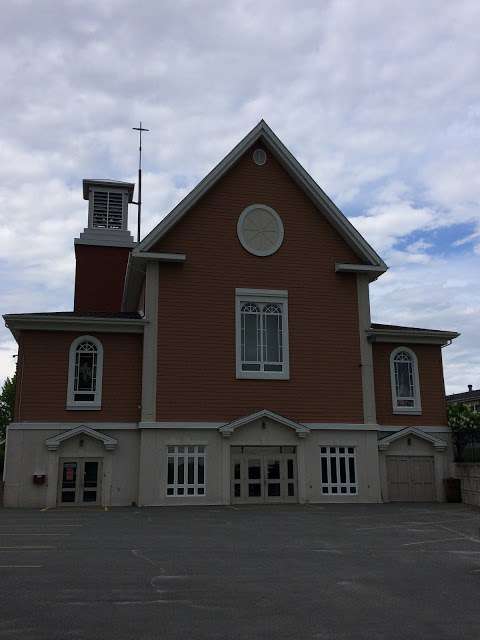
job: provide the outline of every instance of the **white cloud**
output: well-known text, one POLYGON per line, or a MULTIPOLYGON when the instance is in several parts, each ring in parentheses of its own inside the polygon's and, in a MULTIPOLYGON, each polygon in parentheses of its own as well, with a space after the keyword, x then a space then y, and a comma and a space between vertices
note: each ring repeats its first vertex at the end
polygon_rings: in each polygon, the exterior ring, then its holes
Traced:
MULTIPOLYGON (((430 319, 425 309, 433 288, 440 289, 434 273, 443 274, 451 281, 469 281, 480 251, 474 234, 480 232, 480 162, 477 151, 480 140, 480 71, 477 58, 480 5, 476 0, 425 0, 418 2, 371 0, 367 3, 266 0, 261 4, 243 0, 232 3, 146 0, 134 8, 127 0, 59 4, 57 0, 8 2, 2 8, 0 51, 2 118, 0 122, 0 306, 7 312, 71 307, 73 271, 73 239, 85 226, 87 208, 81 196, 82 177, 107 177, 136 180, 136 139, 130 129, 141 119, 151 131, 144 139, 144 233, 148 230, 264 116, 285 143, 393 267, 379 282, 375 301, 388 315, 387 321, 400 322, 405 314, 416 324, 430 319), (436 247, 435 232, 458 224, 466 225, 462 232, 465 240, 447 260, 441 247, 436 247), (392 303, 407 292, 419 303, 407 308, 392 303)), ((477 309, 475 287, 449 287, 443 313, 447 328, 469 329, 474 313, 459 313, 459 307, 477 309)), ((476 367, 478 348, 472 340, 457 362, 447 358, 446 379, 449 387, 463 386, 476 367)), ((12 339, 2 329, 0 341, 12 339)), ((130 226, 135 229, 134 210, 130 226)))

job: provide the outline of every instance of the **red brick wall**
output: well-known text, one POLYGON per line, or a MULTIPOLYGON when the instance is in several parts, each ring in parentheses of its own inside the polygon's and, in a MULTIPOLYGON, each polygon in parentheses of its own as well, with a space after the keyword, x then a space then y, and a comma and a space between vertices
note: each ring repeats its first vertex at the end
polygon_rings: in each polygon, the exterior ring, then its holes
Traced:
POLYGON ((102 409, 97 411, 70 411, 65 409, 67 398, 68 368, 69 349, 72 341, 81 334, 77 332, 33 331, 23 331, 21 339, 21 356, 22 365, 19 371, 20 391, 17 401, 17 411, 16 420, 21 421, 87 422, 104 421, 134 422, 139 420, 140 412, 138 408, 141 400, 141 373, 142 335, 111 333, 90 333, 102 342, 104 354, 102 409))
POLYGON ((420 416, 406 415, 393 415, 392 402, 390 367, 390 355, 393 349, 397 348, 400 344, 390 343, 373 343, 373 349, 375 389, 377 412, 377 423, 385 425, 426 426, 443 425, 447 424, 443 374, 442 355, 440 346, 436 345, 412 344, 401 344, 404 346, 408 347, 416 354, 418 362, 422 412, 420 416))
POLYGON ((265 408, 301 421, 363 422, 356 286, 355 276, 334 274, 335 262, 359 262, 355 254, 270 154, 266 166, 256 166, 247 152, 237 164, 152 250, 187 253, 185 265, 160 265, 157 420, 228 420, 265 408), (289 300, 290 380, 235 380, 235 289, 239 288, 288 289, 289 300), (242 209, 253 203, 262 203, 273 207, 282 218, 285 230, 284 243, 276 254, 264 258, 251 255, 241 247, 235 227, 242 209))
POLYGON ((125 275, 130 249, 125 247, 112 247, 81 245, 75 245, 76 265, 74 311, 94 311, 115 312, 121 310, 125 275))

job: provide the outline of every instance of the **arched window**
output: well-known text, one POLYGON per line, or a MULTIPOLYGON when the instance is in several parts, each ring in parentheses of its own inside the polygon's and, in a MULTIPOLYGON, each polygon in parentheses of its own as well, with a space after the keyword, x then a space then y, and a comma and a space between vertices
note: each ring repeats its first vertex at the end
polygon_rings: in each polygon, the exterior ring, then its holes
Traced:
POLYGON ((260 290, 237 290, 237 377, 270 378, 288 378, 288 342, 287 319, 287 292, 280 292, 275 296, 266 291, 263 296, 260 290), (271 300, 274 296, 279 300, 271 300))
POLYGON ((397 347, 391 354, 390 365, 391 363, 391 380, 393 407, 394 413, 419 413, 421 410, 419 380, 417 359, 415 353, 407 347, 397 347))
POLYGON ((73 341, 70 347, 67 409, 101 409, 102 378, 103 366, 103 348, 101 343, 97 338, 90 336, 82 336, 73 341))

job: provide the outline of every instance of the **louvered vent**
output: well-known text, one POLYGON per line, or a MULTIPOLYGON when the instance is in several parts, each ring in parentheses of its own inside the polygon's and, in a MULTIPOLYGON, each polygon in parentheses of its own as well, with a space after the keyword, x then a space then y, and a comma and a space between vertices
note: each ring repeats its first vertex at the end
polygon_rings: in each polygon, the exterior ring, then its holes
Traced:
POLYGON ((93 196, 93 227, 98 228, 120 230, 123 228, 123 193, 103 191, 94 191, 93 196))

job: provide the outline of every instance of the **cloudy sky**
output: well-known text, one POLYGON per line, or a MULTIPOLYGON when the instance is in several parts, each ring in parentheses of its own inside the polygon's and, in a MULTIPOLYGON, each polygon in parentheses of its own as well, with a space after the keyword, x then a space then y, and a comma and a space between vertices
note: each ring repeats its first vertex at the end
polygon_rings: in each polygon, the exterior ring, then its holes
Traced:
MULTIPOLYGON (((81 181, 84 176, 136 180, 136 140, 131 128, 141 119, 151 131, 145 141, 144 207, 145 233, 263 117, 300 161, 389 264, 391 270, 372 286, 372 320, 459 331, 463 335, 444 351, 447 392, 463 391, 468 382, 480 388, 480 44, 480 3, 476 0, 294 0, 234 0, 138 0, 134 2, 102 0, 3 0, 0 28, 1 112, 0 135, 0 313, 72 309, 74 267, 73 239, 86 225, 86 203, 82 200, 81 181)), ((0 380, 13 372, 16 344, 2 323, 0 330, 0 380)))

